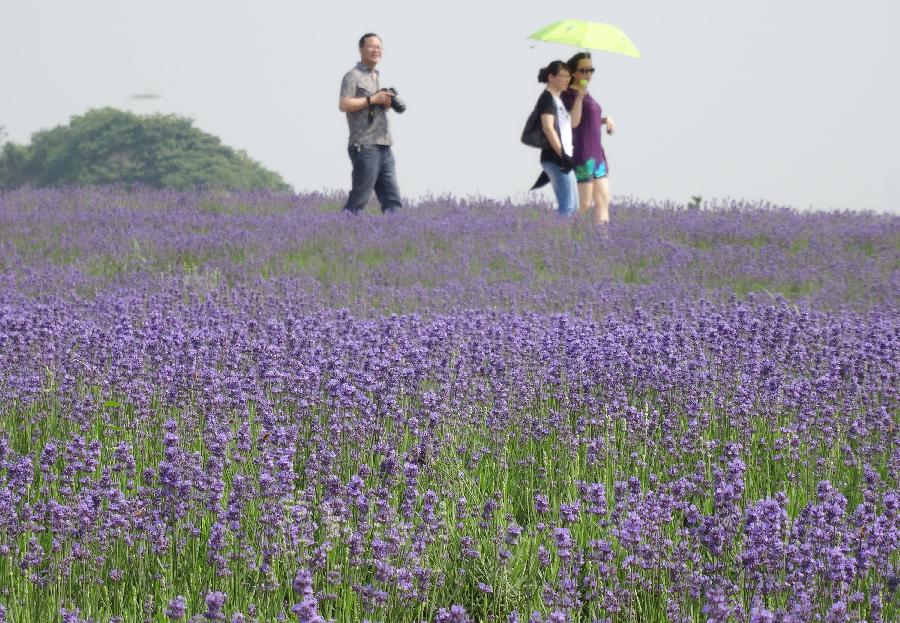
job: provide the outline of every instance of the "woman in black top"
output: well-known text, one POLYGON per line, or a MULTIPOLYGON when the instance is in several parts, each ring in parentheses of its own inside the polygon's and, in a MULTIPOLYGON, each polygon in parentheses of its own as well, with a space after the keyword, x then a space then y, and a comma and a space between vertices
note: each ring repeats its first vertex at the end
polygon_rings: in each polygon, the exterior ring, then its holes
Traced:
POLYGON ((538 81, 547 84, 547 88, 540 96, 536 105, 542 129, 550 146, 542 149, 540 159, 544 173, 533 188, 539 187, 549 181, 552 186, 559 205, 558 210, 561 215, 568 216, 575 213, 578 205, 578 192, 572 157, 572 127, 577 126, 579 119, 570 115, 560 98, 560 93, 568 87, 571 77, 567 64, 558 59, 539 71, 538 81))

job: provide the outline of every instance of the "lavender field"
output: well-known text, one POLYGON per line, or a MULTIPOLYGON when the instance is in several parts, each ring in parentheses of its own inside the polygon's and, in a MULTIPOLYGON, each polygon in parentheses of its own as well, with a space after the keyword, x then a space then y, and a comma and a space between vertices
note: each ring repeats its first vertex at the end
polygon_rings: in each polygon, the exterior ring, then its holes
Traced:
POLYGON ((900 619, 900 217, 867 213, 807 213, 734 201, 699 209, 626 201, 613 205, 609 231, 555 217, 545 206, 435 197, 395 215, 344 215, 339 196, 144 192, 114 190, 14 191, 0 194, 0 622, 330 621, 411 622, 880 622, 900 619))

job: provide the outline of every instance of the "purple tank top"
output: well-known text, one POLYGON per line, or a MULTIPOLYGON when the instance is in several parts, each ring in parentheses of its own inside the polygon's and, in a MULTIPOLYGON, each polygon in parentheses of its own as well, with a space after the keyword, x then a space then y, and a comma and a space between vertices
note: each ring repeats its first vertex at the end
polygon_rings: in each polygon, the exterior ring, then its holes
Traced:
MULTIPOLYGON (((582 116, 578 127, 572 129, 573 139, 573 159, 577 165, 582 165, 592 159, 598 164, 606 160, 605 153, 601 143, 602 117, 602 110, 600 105, 588 92, 584 98, 582 105, 582 116)), ((576 98, 576 91, 570 88, 561 93, 561 98, 567 109, 571 110, 576 98)))

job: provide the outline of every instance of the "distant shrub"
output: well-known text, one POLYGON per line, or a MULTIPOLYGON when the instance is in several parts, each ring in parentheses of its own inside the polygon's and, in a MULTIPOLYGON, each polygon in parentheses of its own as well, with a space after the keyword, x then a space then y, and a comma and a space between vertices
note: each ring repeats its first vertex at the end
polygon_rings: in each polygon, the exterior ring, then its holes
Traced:
POLYGON ((245 153, 223 145, 219 139, 194 127, 190 119, 172 115, 141 116, 111 108, 90 110, 83 115, 73 117, 68 125, 35 132, 29 145, 6 143, 0 151, 0 188, 11 189, 27 186, 40 187, 124 185, 139 185, 154 188, 171 188, 258 189, 291 190, 281 177, 253 160, 245 153))

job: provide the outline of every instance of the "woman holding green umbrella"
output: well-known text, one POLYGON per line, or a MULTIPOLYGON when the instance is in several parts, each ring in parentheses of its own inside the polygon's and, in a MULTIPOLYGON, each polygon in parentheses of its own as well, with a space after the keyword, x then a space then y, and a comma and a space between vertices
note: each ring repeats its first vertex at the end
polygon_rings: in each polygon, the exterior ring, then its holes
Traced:
POLYGON ((567 62, 572 78, 570 85, 560 96, 567 109, 572 112, 573 122, 573 158, 579 198, 579 213, 586 213, 592 201, 594 205, 593 220, 596 225, 604 225, 609 222, 609 191, 608 164, 601 140, 602 126, 606 126, 608 135, 615 131, 615 125, 611 117, 603 117, 601 106, 587 91, 595 70, 589 52, 578 52, 567 62))

